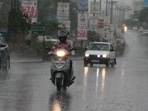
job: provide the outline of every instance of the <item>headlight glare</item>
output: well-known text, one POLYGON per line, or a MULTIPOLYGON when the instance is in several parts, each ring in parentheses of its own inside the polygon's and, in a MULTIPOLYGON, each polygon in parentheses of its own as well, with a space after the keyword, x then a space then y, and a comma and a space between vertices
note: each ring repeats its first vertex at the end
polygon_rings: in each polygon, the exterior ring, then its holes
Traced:
POLYGON ((100 55, 97 55, 97 57, 100 57, 100 55))
POLYGON ((85 54, 85 57, 89 57, 89 54, 85 54))
POLYGON ((103 58, 107 58, 107 54, 103 54, 102 56, 103 58))
POLYGON ((65 52, 61 50, 62 51, 57 51, 56 55, 60 57, 61 57, 65 56, 65 52))

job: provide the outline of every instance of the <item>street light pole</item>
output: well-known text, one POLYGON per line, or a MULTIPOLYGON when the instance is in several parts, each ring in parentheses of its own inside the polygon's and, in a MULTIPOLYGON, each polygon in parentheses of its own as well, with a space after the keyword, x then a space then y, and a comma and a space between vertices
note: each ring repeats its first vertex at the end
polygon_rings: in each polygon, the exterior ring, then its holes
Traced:
POLYGON ((106 17, 108 14, 108 10, 107 12, 108 8, 108 0, 106 0, 106 17))
POLYGON ((100 0, 100 12, 101 10, 101 6, 102 0, 100 0))
POLYGON ((112 24, 113 11, 113 0, 111 0, 111 6, 110 19, 110 24, 112 24))

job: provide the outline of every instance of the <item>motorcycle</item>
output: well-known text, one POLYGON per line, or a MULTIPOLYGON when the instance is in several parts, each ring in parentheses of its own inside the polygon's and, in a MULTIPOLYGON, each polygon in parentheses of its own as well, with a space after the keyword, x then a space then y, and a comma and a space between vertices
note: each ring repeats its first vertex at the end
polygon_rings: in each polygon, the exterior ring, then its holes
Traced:
POLYGON ((66 90, 67 88, 68 87, 74 83, 74 81, 75 77, 73 73, 74 73, 72 62, 70 58, 70 54, 67 50, 63 49, 56 49, 53 53, 52 51, 51 64, 51 80, 53 84, 57 87, 57 91, 61 91, 61 89, 66 90))

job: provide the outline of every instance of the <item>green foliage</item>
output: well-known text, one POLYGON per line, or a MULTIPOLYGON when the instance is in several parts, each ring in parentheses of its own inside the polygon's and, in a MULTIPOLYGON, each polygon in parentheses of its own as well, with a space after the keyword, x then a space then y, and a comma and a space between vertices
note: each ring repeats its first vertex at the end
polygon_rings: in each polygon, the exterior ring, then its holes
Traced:
POLYGON ((57 34, 58 27, 58 23, 54 21, 46 21, 48 20, 44 21, 45 33, 44 31, 45 35, 48 35, 55 36, 56 32, 57 34))
POLYGON ((42 43, 44 42, 36 42, 32 44, 32 46, 36 51, 38 55, 42 55, 45 50, 46 47, 51 48, 53 46, 53 42, 48 42, 50 41, 46 42, 42 43))
POLYGON ((133 19, 128 19, 123 22, 127 25, 126 26, 134 27, 132 26, 138 26, 139 24, 139 22, 133 19))
POLYGON ((100 41, 100 37, 98 35, 95 31, 88 31, 88 41, 100 41))
POLYGON ((77 56, 84 55, 85 49, 84 48, 80 46, 76 46, 75 48, 79 50, 76 51, 76 56, 79 55, 77 56))
POLYGON ((140 13, 139 18, 140 23, 141 22, 145 22, 148 23, 148 8, 144 8, 140 13))
POLYGON ((29 20, 28 16, 22 13, 21 10, 11 9, 9 13, 8 26, 9 30, 10 30, 16 33, 20 31, 22 31, 24 33, 31 29, 31 24, 29 23, 27 23, 28 18, 29 20))
POLYGON ((122 45, 117 45, 115 49, 116 55, 119 56, 117 55, 122 55, 124 53, 125 49, 125 44, 120 44, 122 45))

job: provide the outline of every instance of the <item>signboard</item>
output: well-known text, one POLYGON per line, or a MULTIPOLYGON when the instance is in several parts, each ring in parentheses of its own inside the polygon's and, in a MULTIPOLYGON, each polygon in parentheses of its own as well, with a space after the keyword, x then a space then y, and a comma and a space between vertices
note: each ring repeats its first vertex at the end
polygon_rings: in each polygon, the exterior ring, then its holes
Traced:
POLYGON ((92 1, 90 3, 90 13, 93 13, 91 14, 95 13, 99 13, 99 8, 100 10, 99 5, 100 7, 99 3, 100 2, 96 2, 92 1))
POLYGON ((67 19, 68 21, 69 17, 69 3, 63 2, 58 2, 57 7, 57 19, 62 19, 63 20, 67 19))
POLYGON ((88 26, 88 14, 86 13, 78 13, 78 27, 85 28, 89 27, 88 26))
POLYGON ((98 23, 98 27, 101 28, 105 27, 104 26, 104 22, 103 21, 99 21, 98 23))
POLYGON ((31 1, 26 0, 22 0, 21 5, 21 10, 23 14, 27 14, 29 18, 30 18, 32 23, 35 22, 37 22, 37 0, 31 1))
POLYGON ((58 25, 59 28, 65 27, 69 32, 70 30, 70 20, 58 20, 59 27, 58 25))
POLYGON ((98 18, 95 16, 91 16, 90 19, 89 25, 90 29, 94 29, 98 28, 98 18))
POLYGON ((142 5, 143 5, 141 1, 133 1, 134 7, 134 11, 141 11, 142 9, 142 5))
POLYGON ((85 12, 86 11, 87 13, 88 9, 88 0, 77 0, 76 4, 77 2, 78 11, 85 12))
POLYGON ((44 27, 42 23, 38 22, 35 22, 33 23, 31 29, 32 27, 32 34, 37 35, 43 35, 44 27))
POLYGON ((104 19, 104 23, 107 27, 110 23, 110 16, 105 16, 104 19))
POLYGON ((77 40, 87 40, 87 29, 78 29, 77 32, 77 40))

